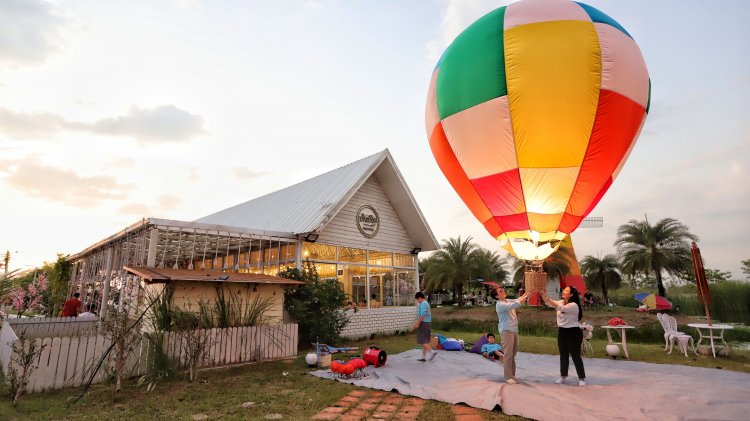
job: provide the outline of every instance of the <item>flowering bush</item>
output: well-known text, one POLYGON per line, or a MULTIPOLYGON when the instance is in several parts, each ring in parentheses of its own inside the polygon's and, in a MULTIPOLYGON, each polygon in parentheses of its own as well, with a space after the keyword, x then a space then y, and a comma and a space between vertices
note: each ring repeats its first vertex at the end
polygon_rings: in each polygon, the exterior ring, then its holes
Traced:
POLYGON ((48 280, 45 274, 42 273, 24 288, 22 287, 18 287, 12 291, 9 295, 12 307, 16 310, 18 317, 22 316, 26 311, 32 311, 41 310, 42 308, 43 293, 47 290, 48 284, 48 280))

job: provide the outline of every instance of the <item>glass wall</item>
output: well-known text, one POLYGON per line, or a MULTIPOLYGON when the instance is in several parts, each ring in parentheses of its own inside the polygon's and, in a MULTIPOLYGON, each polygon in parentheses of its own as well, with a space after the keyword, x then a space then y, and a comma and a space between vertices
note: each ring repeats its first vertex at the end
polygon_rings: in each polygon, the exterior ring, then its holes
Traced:
POLYGON ((362 308, 367 308, 367 292, 366 288, 367 284, 366 279, 366 266, 352 265, 342 265, 337 265, 337 279, 342 283, 344 290, 348 295, 351 302, 362 308))
POLYGON ((413 305, 417 288, 416 279, 416 260, 414 255, 396 253, 314 243, 304 242, 302 252, 302 260, 310 260, 315 264, 321 278, 328 278, 335 277, 342 285, 351 302, 362 308, 371 308, 413 305))

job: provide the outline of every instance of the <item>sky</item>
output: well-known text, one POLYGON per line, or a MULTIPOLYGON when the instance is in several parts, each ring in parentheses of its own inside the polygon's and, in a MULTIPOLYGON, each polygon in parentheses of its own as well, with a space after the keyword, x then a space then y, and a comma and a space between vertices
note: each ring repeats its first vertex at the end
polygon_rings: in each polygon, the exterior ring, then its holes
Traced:
MULTIPOLYGON (((437 60, 452 40, 478 17, 509 2, 468 0, 392 1, 202 1, 0 0, 0 250, 11 250, 11 270, 54 260, 57 253, 75 253, 145 217, 192 220, 290 185, 388 148, 437 239, 471 236, 480 246, 499 251, 498 244, 472 215, 442 175, 430 152, 424 121, 427 88, 437 60)), ((728 271, 740 280, 740 260, 750 259, 750 64, 750 1, 618 1, 592 0, 587 2, 623 24, 641 48, 652 82, 652 99, 649 117, 624 169, 590 216, 604 217, 604 228, 576 230, 573 239, 577 256, 613 254, 617 227, 632 220, 676 218, 697 235, 706 267, 728 271)))

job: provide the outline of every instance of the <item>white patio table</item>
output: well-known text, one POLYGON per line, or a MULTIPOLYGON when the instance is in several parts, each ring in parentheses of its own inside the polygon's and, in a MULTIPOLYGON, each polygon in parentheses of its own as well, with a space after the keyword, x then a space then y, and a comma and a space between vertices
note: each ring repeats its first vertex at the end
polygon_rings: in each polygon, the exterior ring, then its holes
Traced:
POLYGON ((606 329, 608 341, 609 344, 621 345, 623 349, 624 353, 626 359, 629 359, 629 356, 626 343, 626 330, 635 328, 634 326, 626 325, 613 326, 605 325, 600 328, 606 329), (620 335, 621 342, 614 342, 610 332, 611 330, 615 330, 619 331, 620 335))
POLYGON ((697 345, 698 347, 700 345, 701 341, 705 338, 710 340, 712 353, 715 359, 716 355, 714 339, 721 339, 724 345, 728 347, 728 345, 724 339, 723 336, 725 330, 734 329, 734 327, 730 325, 724 324, 694 324, 688 324, 689 328, 690 327, 696 328, 699 334, 699 339, 697 345), (718 336, 713 332, 718 330, 718 336), (704 335, 704 331, 707 331, 708 335, 704 335))

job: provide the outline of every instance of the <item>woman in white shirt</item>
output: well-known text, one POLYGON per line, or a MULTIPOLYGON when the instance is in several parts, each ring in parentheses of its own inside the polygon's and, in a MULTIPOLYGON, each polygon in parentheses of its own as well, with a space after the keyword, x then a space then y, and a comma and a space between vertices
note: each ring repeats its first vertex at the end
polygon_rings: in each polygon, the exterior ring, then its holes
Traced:
POLYGON ((585 372, 583 362, 581 356, 581 346, 583 339, 583 332, 580 327, 580 321, 582 318, 582 308, 578 291, 573 287, 565 287, 562 292, 562 300, 557 301, 550 299, 545 291, 542 292, 542 298, 547 305, 556 309, 557 313, 558 337, 558 346, 560 354, 560 369, 561 377, 554 383, 559 384, 564 383, 568 375, 569 357, 572 358, 579 379, 578 386, 585 386, 585 372))

